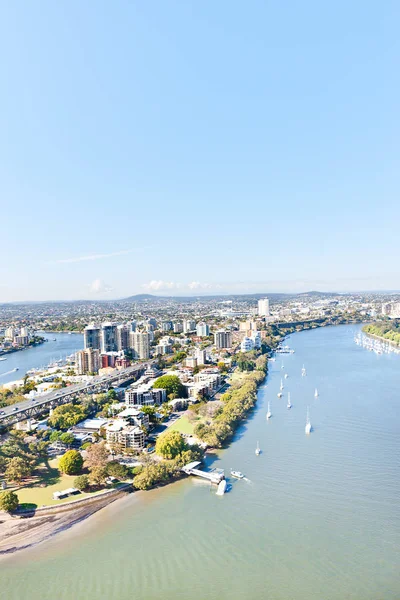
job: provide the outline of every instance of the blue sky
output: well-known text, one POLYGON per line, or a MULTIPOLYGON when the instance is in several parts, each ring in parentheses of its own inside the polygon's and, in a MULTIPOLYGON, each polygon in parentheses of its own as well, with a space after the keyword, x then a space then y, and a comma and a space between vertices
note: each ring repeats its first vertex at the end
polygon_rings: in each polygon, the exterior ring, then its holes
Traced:
POLYGON ((399 114, 399 2, 343 1, 239 2, 231 1, 43 2, 3 3, 0 12, 1 89, 0 100, 0 178, 2 259, 0 263, 0 301, 121 297, 142 292, 165 294, 323 290, 400 289, 399 114))

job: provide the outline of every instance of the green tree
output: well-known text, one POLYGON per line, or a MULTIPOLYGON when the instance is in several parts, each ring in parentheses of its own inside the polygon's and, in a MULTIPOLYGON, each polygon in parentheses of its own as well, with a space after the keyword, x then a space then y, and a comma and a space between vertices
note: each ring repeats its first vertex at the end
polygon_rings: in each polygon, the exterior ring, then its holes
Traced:
POLYGON ((51 443, 54 443, 60 440, 60 438, 61 432, 57 431, 52 431, 49 439, 51 443))
POLYGON ((89 478, 91 484, 97 486, 99 486, 103 485, 107 476, 107 470, 105 466, 95 466, 91 469, 90 473, 89 478))
POLYGON ((170 431, 165 433, 158 437, 156 444, 156 453, 167 459, 173 459, 175 458, 187 449, 187 445, 181 433, 177 431, 170 431))
POLYGON ((181 382, 178 376, 174 375, 164 375, 157 379, 152 387, 159 389, 165 389, 168 397, 172 394, 175 398, 182 397, 186 397, 186 388, 181 382))
POLYGON ((121 464, 117 461, 112 461, 107 464, 107 474, 120 480, 126 479, 128 475, 128 470, 126 466, 122 464, 121 464))
POLYGON ((0 473, 4 473, 5 470, 7 465, 7 461, 6 461, 5 457, 4 457, 0 455, 0 473))
POLYGON ((72 486, 81 491, 83 491, 89 488, 90 482, 89 483, 89 478, 87 475, 83 474, 75 478, 72 486))
POLYGON ((18 507, 19 501, 17 494, 11 491, 5 491, 0 494, 0 508, 5 511, 10 513, 15 511, 18 507))
POLYGON ((79 451, 75 450, 69 450, 60 458, 59 465, 59 470, 63 473, 70 475, 76 475, 80 473, 82 469, 83 465, 83 459, 79 451))
POLYGON ((31 474, 31 466, 23 459, 17 456, 9 460, 5 473, 5 478, 9 481, 19 482, 23 479, 31 474))
POLYGON ((62 405, 55 408, 52 415, 48 419, 48 423, 52 428, 64 430, 69 428, 75 425, 86 417, 87 413, 86 409, 82 406, 69 403, 69 404, 62 405))
POLYGON ((60 441, 64 444, 68 446, 70 446, 73 444, 74 440, 75 439, 73 434, 68 432, 64 432, 66 433, 61 433, 60 437, 60 441))

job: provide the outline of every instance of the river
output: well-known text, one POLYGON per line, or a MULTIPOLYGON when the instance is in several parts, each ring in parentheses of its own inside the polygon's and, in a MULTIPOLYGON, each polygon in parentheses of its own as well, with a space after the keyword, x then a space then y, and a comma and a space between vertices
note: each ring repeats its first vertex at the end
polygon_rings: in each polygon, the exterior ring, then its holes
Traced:
POLYGON ((50 362, 64 358, 74 352, 83 348, 83 335, 75 333, 70 334, 62 333, 38 332, 38 334, 50 340, 42 344, 6 355, 7 360, 0 362, 0 385, 15 380, 22 379, 26 372, 30 369, 43 367, 47 366, 50 362))
POLYGON ((244 471, 247 480, 232 481, 232 490, 223 497, 217 497, 206 484, 187 479, 158 490, 134 494, 106 508, 92 518, 33 549, 7 558, 0 563, 1 592, 6 600, 90 600, 94 599, 145 600, 383 600, 400 598, 400 490, 399 417, 400 357, 395 355, 377 355, 357 346, 352 339, 358 327, 342 326, 306 331, 287 339, 296 354, 284 357, 284 370, 279 359, 271 365, 268 381, 260 390, 257 407, 228 449, 220 452, 213 465, 244 471), (314 432, 306 437, 304 429, 308 404, 314 432), (282 373, 287 373, 283 399, 276 398, 282 373), (286 410, 286 393, 290 390, 293 409, 286 410), (269 422, 265 417, 268 400, 273 414, 269 422), (257 457, 254 451, 258 440, 263 452, 257 457), (300 377, 303 362, 308 376, 300 377), (321 395, 314 399, 315 386, 321 395))

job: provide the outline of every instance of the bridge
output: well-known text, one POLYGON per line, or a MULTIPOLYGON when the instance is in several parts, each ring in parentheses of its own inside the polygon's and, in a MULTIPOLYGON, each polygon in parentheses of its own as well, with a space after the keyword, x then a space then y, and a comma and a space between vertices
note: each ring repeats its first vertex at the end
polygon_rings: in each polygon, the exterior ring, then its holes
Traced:
POLYGON ((218 485, 221 481, 225 478, 223 470, 215 470, 208 472, 202 471, 196 468, 201 464, 199 460, 194 462, 190 463, 182 468, 181 470, 188 475, 193 475, 201 478, 210 481, 210 483, 218 485))
POLYGON ((9 427, 19 422, 34 418, 51 409, 57 406, 68 403, 79 398, 82 394, 95 394, 109 390, 112 384, 117 384, 117 386, 123 386, 146 370, 153 361, 149 361, 149 363, 143 364, 137 364, 114 374, 101 377, 95 377, 92 381, 55 390, 37 398, 20 402, 0 409, 0 427, 9 427))

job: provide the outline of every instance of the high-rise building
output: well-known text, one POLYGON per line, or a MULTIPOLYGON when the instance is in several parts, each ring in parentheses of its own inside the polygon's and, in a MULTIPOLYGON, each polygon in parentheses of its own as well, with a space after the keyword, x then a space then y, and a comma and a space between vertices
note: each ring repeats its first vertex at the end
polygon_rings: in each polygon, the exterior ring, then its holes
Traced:
POLYGON ((100 350, 101 345, 100 340, 100 328, 92 324, 87 326, 84 330, 84 348, 87 349, 91 348, 100 350))
POLYGON ((5 330, 5 338, 8 340, 14 341, 13 340, 16 334, 16 331, 14 327, 10 327, 5 330))
POLYGON ((183 324, 180 322, 174 322, 173 325, 173 330, 175 333, 179 333, 183 332, 183 324))
POLYGON ((148 359, 150 356, 150 334, 143 332, 130 332, 130 346, 133 351, 135 358, 142 359, 148 359))
POLYGON ((128 326, 124 325, 118 325, 116 331, 116 341, 117 351, 120 351, 125 350, 129 348, 129 331, 128 326))
POLYGON ((197 361, 197 365, 202 365, 206 364, 206 350, 198 348, 197 347, 195 354, 197 361))
POLYGON ((253 342, 255 350, 256 349, 261 349, 262 342, 261 339, 261 333, 258 331, 253 331, 251 335, 251 339, 253 342))
POLYGON ((189 333, 196 330, 196 322, 193 320, 189 320, 184 320, 183 323, 183 332, 185 333, 189 333))
POLYGON ((77 373, 80 375, 91 373, 98 373, 100 366, 100 353, 98 349, 89 348, 84 350, 83 350, 76 353, 76 357, 77 373))
POLYGON ((263 298, 265 299, 260 299, 258 302, 258 312, 259 316, 270 316, 269 307, 269 302, 268 298, 263 298))
POLYGON ((232 335, 230 331, 220 330, 218 330, 218 331, 214 333, 214 342, 217 349, 231 348, 232 344, 232 335))
POLYGON ((171 321, 163 321, 160 326, 161 331, 165 332, 170 331, 173 329, 173 326, 171 321))
POLYGON ((27 327, 21 327, 20 332, 20 336, 25 337, 29 337, 29 332, 27 327))
POLYGON ((210 330, 208 324, 207 324, 204 322, 199 322, 196 327, 196 335, 199 337, 205 337, 210 335, 210 330))
POLYGON ((117 327, 115 324, 108 322, 102 324, 101 329, 101 336, 100 340, 101 344, 101 353, 103 354, 109 352, 113 352, 117 350, 117 346, 116 335, 117 327))
POLYGON ((248 337, 244 337, 241 343, 241 352, 245 353, 250 351, 254 349, 254 342, 252 338, 248 337))

